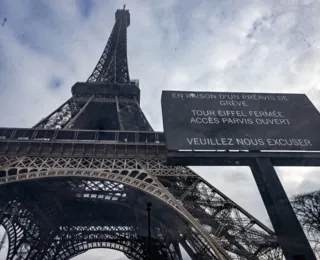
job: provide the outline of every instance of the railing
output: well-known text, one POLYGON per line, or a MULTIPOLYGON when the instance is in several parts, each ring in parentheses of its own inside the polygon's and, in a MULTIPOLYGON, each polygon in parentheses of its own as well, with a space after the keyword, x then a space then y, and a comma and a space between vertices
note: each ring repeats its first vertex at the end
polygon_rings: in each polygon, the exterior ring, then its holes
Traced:
POLYGON ((163 132, 150 132, 122 131, 109 131, 87 130, 78 130, 41 129, 19 128, 0 128, 0 142, 14 141, 25 142, 71 142, 86 142, 109 143, 128 143, 159 144, 165 144, 165 138, 163 132))

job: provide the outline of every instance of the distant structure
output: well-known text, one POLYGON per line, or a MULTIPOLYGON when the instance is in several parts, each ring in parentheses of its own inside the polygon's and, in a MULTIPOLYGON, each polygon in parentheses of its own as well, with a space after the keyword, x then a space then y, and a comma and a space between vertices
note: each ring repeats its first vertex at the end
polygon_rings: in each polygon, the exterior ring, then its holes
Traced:
POLYGON ((110 248, 123 252, 129 259, 182 260, 181 245, 192 259, 248 259, 252 260, 265 259, 276 259, 277 254, 281 254, 275 234, 268 228, 230 199, 190 169, 183 167, 173 167, 166 165, 166 154, 164 134, 153 130, 140 108, 140 97, 139 80, 130 80, 127 59, 127 28, 130 24, 130 13, 124 8, 115 12, 115 24, 103 53, 87 82, 77 82, 72 88, 72 97, 32 128, 27 129, 15 128, 0 128, 0 223, 4 226, 9 243, 7 260, 21 259, 36 260, 60 260, 69 259, 92 248, 110 248))

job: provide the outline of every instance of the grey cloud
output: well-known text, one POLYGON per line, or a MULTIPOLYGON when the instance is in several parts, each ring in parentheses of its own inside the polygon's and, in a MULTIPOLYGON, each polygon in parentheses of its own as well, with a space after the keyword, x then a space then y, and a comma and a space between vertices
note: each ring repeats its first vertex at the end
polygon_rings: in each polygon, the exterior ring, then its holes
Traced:
POLYGON ((240 171, 236 169, 232 171, 228 171, 224 170, 224 177, 227 182, 244 182, 248 181, 249 177, 248 173, 245 171, 240 171))
POLYGON ((319 173, 318 171, 318 176, 316 178, 308 179, 303 180, 299 185, 297 189, 297 193, 308 191, 312 191, 319 190, 320 186, 319 173))

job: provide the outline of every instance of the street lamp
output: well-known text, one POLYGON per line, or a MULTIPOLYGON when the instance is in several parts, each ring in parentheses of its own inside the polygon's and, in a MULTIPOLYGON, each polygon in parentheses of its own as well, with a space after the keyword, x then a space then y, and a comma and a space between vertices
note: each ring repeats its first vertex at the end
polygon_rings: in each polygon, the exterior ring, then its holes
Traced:
POLYGON ((148 250, 149 260, 151 260, 151 222, 150 215, 152 203, 150 202, 147 203, 148 220, 148 250))

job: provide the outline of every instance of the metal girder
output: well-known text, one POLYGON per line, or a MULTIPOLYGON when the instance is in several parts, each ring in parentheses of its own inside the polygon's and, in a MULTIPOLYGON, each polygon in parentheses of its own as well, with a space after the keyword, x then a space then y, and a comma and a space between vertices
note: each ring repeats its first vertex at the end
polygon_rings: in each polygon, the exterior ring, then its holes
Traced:
POLYGON ((187 218, 197 219, 203 228, 207 230, 209 236, 217 238, 222 241, 222 247, 236 256, 251 259, 260 259, 253 254, 261 247, 272 248, 276 249, 278 245, 274 233, 240 207, 202 179, 190 169, 178 166, 174 167, 166 165, 164 160, 108 159, 74 158, 47 158, 39 157, 31 158, 1 158, 2 170, 6 172, 6 176, 1 179, 2 184, 26 180, 58 177, 83 177, 83 181, 78 180, 78 185, 74 188, 80 199, 112 199, 120 201, 126 198, 125 189, 126 185, 142 190, 146 193, 154 196, 175 208, 184 208, 179 211, 187 218), (81 187, 81 191, 76 189, 81 187))
MULTIPOLYGON (((85 215, 81 216, 78 211, 74 216, 63 210, 64 214, 70 219, 66 221, 62 217, 57 224, 57 228, 51 228, 46 239, 48 242, 41 246, 41 240, 29 246, 30 251, 25 253, 32 259, 59 259, 60 251, 62 250, 61 255, 66 256, 63 249, 67 246, 69 252, 77 253, 84 248, 91 248, 104 247, 113 248, 112 245, 120 245, 126 243, 128 251, 121 247, 117 247, 128 254, 140 247, 144 251, 144 242, 145 238, 139 236, 135 227, 131 226, 132 222, 128 221, 125 227, 122 221, 121 226, 107 226, 102 224, 110 223, 100 211, 97 216, 93 216, 96 220, 99 215, 104 221, 100 222, 100 226, 96 226, 96 223, 85 215), (68 226, 64 226, 59 223, 61 222, 70 224, 68 226), (77 250, 69 250, 71 246, 77 250), (76 223, 83 223, 80 227, 76 223), (142 243, 141 247, 136 243, 142 243), (61 245, 66 244, 66 246, 61 245)), ((163 228, 161 230, 155 221, 155 232, 157 239, 154 239, 154 248, 158 249, 154 251, 155 259, 181 259, 179 252, 175 252, 174 246, 175 240, 164 234, 169 229, 163 228), (157 258, 157 254, 160 254, 157 258)), ((82 185, 84 181, 76 182, 76 185, 79 185, 79 189, 70 189, 73 192, 78 193, 80 189, 84 189, 90 192, 86 187, 90 186, 91 192, 110 189, 115 190, 117 185, 109 185, 112 183, 107 183, 107 187, 103 187, 104 183, 98 185, 97 181, 92 180, 89 185, 82 185)), ((21 205, 29 205, 28 201, 24 200, 25 190, 21 182, 17 191, 23 194, 11 194, 19 200, 21 205)), ((55 186, 48 195, 53 194, 65 198, 65 194, 58 194, 54 192, 57 180, 46 184, 55 186)), ((81 205, 80 209, 86 208, 86 211, 98 212, 102 205, 97 205, 97 208, 92 209, 86 205, 81 205)), ((31 219, 35 220, 41 216, 37 210, 31 219)), ((45 194, 46 186, 38 190, 38 193, 45 194)), ((95 198, 91 198, 91 205, 96 205, 95 198)), ((34 204, 34 198, 27 198, 31 204, 34 204)), ((72 203, 82 203, 78 196, 73 197, 79 202, 72 203)), ((30 183, 34 191, 37 185, 30 183)), ((68 206, 65 202, 61 207, 63 209, 68 206)), ((15 218, 14 221, 21 222, 21 215, 19 219, 15 218)), ((69 187, 74 188, 74 184, 69 187)), ((65 185, 63 189, 68 189, 65 185)), ((108 206, 109 210, 114 211, 108 206)), ((59 183, 65 183, 63 180, 59 183)), ((124 220, 119 218, 120 221, 124 220)))

